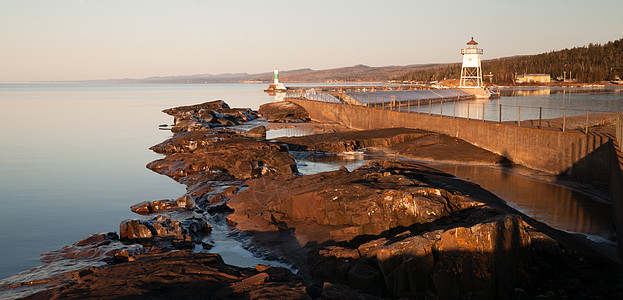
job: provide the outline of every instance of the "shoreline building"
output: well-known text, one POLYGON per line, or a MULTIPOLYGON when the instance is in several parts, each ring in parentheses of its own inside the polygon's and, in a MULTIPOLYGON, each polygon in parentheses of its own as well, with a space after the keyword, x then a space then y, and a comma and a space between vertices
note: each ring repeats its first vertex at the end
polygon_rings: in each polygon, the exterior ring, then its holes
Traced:
POLYGON ((551 78, 550 74, 524 74, 522 75, 517 75, 516 78, 515 82, 518 83, 547 83, 551 82, 551 78))

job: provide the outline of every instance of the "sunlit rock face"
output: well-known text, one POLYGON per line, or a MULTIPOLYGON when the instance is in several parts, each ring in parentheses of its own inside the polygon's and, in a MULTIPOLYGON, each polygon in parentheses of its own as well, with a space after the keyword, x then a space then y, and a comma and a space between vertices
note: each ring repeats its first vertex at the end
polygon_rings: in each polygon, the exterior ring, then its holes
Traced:
MULTIPOLYGON (((386 161, 368 164, 351 172, 345 169, 304 176, 284 176, 249 180, 247 188, 234 197, 228 204, 234 211, 227 220, 241 229, 262 237, 273 231, 277 241, 282 242, 284 235, 291 234, 301 247, 300 252, 307 253, 306 262, 310 275, 314 278, 347 285, 356 290, 380 296, 425 298, 433 296, 443 299, 455 299, 465 295, 480 299, 510 298, 515 288, 530 288, 530 281, 523 276, 531 262, 530 237, 521 218, 495 208, 499 202, 485 202, 473 196, 485 191, 440 172, 411 162, 386 161), (458 190, 463 186, 470 186, 476 193, 464 194, 458 190)), ((281 251, 286 255, 298 255, 293 252, 281 251)))
POLYGON ((471 226, 459 226, 424 232, 416 232, 406 231, 396 235, 385 237, 349 247, 323 247, 311 252, 308 260, 315 277, 330 278, 336 282, 343 282, 359 290, 375 293, 382 290, 396 297, 421 297, 436 295, 442 299, 455 299, 465 296, 480 299, 494 299, 511 297, 515 288, 523 288, 529 290, 531 283, 526 271, 531 262, 530 239, 522 220, 518 216, 504 215, 497 215, 471 226))
POLYGON ((192 247, 192 243, 199 243, 204 236, 210 232, 211 227, 204 215, 193 212, 187 212, 169 215, 164 215, 158 214, 150 218, 125 220, 120 223, 120 238, 124 241, 132 241, 137 243, 141 243, 161 245, 171 244, 175 247, 182 248, 192 247))
MULTIPOLYGON (((251 230, 270 231, 278 222, 303 222, 321 226, 326 233, 323 240, 331 239, 339 241, 348 240, 359 235, 377 234, 398 226, 409 226, 415 223, 425 224, 468 208, 484 205, 483 203, 455 192, 451 193, 428 183, 425 176, 435 176, 448 177, 445 174, 428 170, 428 174, 415 164, 398 167, 385 162, 386 166, 371 164, 351 172, 345 169, 304 176, 284 176, 247 181, 248 188, 234 197, 228 205, 236 211, 228 216, 228 220, 236 225, 242 230, 251 230)), ((297 230, 296 234, 305 235, 305 230, 297 230)))
POLYGON ((258 111, 261 115, 265 117, 269 122, 290 123, 295 123, 306 122, 310 121, 310 117, 308 112, 305 109, 298 105, 290 102, 277 102, 269 103, 261 105, 258 111))
POLYGON ((146 201, 138 203, 130 207, 132 212, 142 215, 147 215, 156 213, 160 213, 169 211, 182 210, 190 210, 194 208, 196 204, 193 198, 189 195, 185 195, 174 200, 167 199, 154 201, 146 201))

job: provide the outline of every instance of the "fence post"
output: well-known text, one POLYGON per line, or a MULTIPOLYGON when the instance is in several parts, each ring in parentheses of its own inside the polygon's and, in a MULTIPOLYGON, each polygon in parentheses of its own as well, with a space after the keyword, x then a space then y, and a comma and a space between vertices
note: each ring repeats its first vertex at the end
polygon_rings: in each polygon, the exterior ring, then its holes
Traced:
POLYGON ((502 123, 502 104, 499 104, 499 123, 502 123))
POLYGON ((542 115, 542 107, 539 107, 539 123, 538 128, 541 129, 542 115))
POLYGON ((442 118, 443 116, 443 100, 441 100, 440 105, 440 114, 442 118))
POLYGON ((621 143, 623 138, 623 134, 622 130, 623 128, 623 124, 621 121, 621 116, 620 112, 617 112, 616 125, 616 137, 619 147, 621 147, 621 143))
POLYGON ((483 112, 482 117, 482 122, 486 121, 485 120, 485 103, 483 103, 482 106, 483 110, 481 111, 483 112))
POLYGON ((588 134, 588 129, 589 115, 589 111, 587 108, 586 117, 585 133, 587 136, 588 134))
POLYGON ((518 127, 521 127, 521 122, 520 124, 521 116, 520 118, 521 114, 520 112, 521 110, 521 106, 518 106, 518 122, 517 120, 518 124, 518 127))
POLYGON ((429 100, 429 117, 431 114, 432 100, 429 100))
POLYGON ((563 108, 563 129, 562 127, 563 132, 566 132, 566 108, 563 108))

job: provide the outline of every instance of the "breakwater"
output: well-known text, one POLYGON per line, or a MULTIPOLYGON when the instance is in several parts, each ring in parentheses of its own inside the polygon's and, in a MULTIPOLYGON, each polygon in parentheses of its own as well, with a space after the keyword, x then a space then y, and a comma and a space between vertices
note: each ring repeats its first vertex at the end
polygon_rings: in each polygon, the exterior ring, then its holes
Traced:
POLYGON ((612 142, 609 137, 597 134, 586 134, 575 132, 560 132, 548 130, 514 126, 496 122, 420 114, 363 107, 297 99, 286 99, 305 108, 309 113, 311 118, 316 120, 337 122, 356 129, 372 129, 402 127, 429 130, 459 138, 479 147, 503 156, 514 162, 530 168, 553 174, 566 174, 585 181, 609 182, 610 176, 612 142))

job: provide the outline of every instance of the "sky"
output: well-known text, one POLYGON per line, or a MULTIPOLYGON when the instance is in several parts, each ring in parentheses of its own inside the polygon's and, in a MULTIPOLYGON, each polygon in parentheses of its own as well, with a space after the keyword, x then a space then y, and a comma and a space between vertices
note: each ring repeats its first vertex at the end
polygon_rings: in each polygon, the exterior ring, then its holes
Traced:
POLYGON ((484 50, 483 59, 540 53, 596 43, 603 43, 623 38, 623 1, 619 0, 508 0, 438 1, 392 0, 383 1, 353 0, 290 0, 286 1, 256 0, 0 0, 0 83, 130 78, 179 75, 271 72, 276 66, 281 70, 306 68, 323 69, 356 65, 378 66, 461 62, 460 50, 472 36, 484 50))

